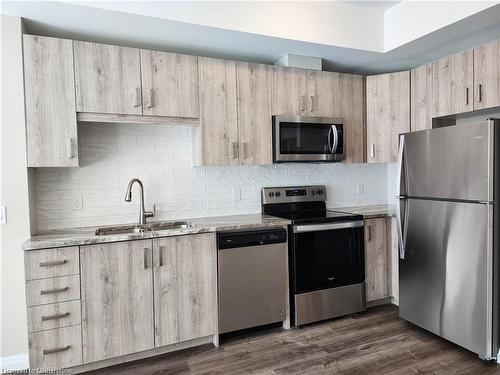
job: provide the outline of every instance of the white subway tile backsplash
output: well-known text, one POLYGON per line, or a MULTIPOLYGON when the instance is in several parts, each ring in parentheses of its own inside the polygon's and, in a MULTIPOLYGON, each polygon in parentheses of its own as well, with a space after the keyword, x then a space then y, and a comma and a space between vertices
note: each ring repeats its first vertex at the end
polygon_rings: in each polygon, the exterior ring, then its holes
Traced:
POLYGON ((389 177, 387 164, 285 164, 266 166, 248 166, 192 167, 192 129, 188 127, 174 127, 154 125, 106 124, 88 124, 79 126, 80 167, 63 169, 51 168, 40 168, 36 170, 36 185, 38 230, 53 229, 80 226, 94 226, 138 222, 138 187, 133 188, 133 203, 124 202, 125 191, 130 178, 139 177, 144 182, 146 209, 151 210, 154 203, 157 207, 156 220, 188 219, 194 217, 257 213, 261 211, 260 190, 262 186, 317 184, 327 185, 328 207, 387 203, 394 190, 392 186, 388 189, 388 184, 393 178, 395 168, 391 167, 389 177), (72 199, 76 196, 83 196, 83 210, 72 210, 72 199), (363 193, 358 193, 357 184, 364 184, 363 193))

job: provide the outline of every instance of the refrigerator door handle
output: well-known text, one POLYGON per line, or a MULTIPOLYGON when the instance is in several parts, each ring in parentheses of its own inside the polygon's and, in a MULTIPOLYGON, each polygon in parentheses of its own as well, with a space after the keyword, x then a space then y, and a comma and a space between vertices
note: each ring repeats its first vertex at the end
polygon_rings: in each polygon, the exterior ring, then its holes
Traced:
POLYGON ((405 208, 406 198, 404 190, 402 184, 405 182, 403 181, 404 175, 404 135, 400 135, 400 140, 398 156, 398 165, 397 182, 396 191, 398 192, 398 196, 396 198, 396 212, 397 228, 399 247, 399 254, 401 259, 404 259, 405 254, 406 238, 405 222, 406 212, 405 208))

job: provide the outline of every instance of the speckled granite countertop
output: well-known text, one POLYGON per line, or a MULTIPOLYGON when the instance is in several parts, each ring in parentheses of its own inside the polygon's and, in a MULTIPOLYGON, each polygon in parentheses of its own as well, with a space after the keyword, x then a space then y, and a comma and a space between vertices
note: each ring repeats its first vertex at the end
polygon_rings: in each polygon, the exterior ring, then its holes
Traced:
POLYGON ((333 210, 346 212, 363 215, 363 217, 367 219, 372 218, 390 216, 396 216, 396 207, 393 205, 369 205, 367 206, 341 207, 331 208, 333 210))
POLYGON ((23 244, 22 250, 34 250, 48 248, 74 246, 142 239, 211 232, 224 230, 243 229, 262 227, 285 226, 289 224, 289 220, 261 214, 252 214, 250 215, 236 215, 220 217, 196 218, 188 221, 194 226, 188 228, 151 231, 142 233, 124 234, 95 235, 96 227, 73 228, 45 231, 36 234, 23 244))

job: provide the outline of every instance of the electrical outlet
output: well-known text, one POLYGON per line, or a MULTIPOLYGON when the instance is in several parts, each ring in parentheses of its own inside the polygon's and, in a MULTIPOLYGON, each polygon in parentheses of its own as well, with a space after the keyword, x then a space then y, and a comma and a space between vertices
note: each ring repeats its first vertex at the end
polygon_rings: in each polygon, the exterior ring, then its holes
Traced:
POLYGON ((6 224, 7 220, 6 215, 6 207, 4 206, 0 206, 0 224, 6 224))
POLYGON ((82 210, 83 208, 83 196, 81 195, 76 195, 75 197, 74 195, 72 202, 72 206, 73 210, 82 210))

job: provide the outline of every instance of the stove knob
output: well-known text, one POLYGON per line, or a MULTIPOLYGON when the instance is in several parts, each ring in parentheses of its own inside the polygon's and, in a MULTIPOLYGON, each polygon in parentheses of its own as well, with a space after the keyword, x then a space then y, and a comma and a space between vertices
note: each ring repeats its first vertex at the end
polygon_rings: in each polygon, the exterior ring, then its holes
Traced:
POLYGON ((320 190, 318 191, 320 195, 323 195, 324 194, 323 190, 320 190))
POLYGON ((316 192, 314 189, 312 192, 313 197, 315 194, 316 196, 316 192))
POLYGON ((281 193, 280 192, 276 192, 276 197, 280 197, 281 193))
POLYGON ((269 195, 269 197, 274 197, 275 193, 274 195, 274 192, 270 192, 269 195))

